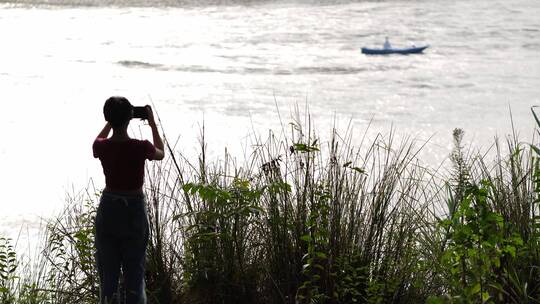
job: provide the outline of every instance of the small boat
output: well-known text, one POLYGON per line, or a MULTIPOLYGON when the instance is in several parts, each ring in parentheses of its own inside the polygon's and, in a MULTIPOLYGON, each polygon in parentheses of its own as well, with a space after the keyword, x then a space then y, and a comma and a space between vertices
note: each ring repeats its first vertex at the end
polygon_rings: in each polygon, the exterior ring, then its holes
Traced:
POLYGON ((372 48, 367 48, 365 47, 361 49, 363 54, 370 55, 376 55, 397 54, 402 54, 404 55, 409 54, 413 54, 422 53, 425 49, 429 47, 429 45, 425 45, 425 46, 418 47, 400 48, 378 49, 372 48))

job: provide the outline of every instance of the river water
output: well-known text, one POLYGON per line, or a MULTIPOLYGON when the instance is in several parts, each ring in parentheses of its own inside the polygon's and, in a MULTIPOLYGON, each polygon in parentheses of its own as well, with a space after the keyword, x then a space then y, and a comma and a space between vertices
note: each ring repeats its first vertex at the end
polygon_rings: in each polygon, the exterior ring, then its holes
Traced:
MULTIPOLYGON (((369 134, 386 133, 392 128, 401 136, 410 135, 422 142, 432 137, 424 150, 423 159, 430 164, 438 164, 446 158, 452 146, 451 131, 458 126, 466 130, 467 141, 476 147, 487 147, 496 135, 503 136, 510 132, 510 108, 516 129, 525 140, 531 136, 534 125, 529 107, 540 102, 540 0, 443 1, 266 1, 33 1, 29 0, 15 3, 0 1, 0 100, 1 104, 0 181, 2 189, 0 233, 14 236, 25 221, 32 229, 40 216, 46 217, 62 207, 67 193, 76 193, 86 187, 91 179, 98 189, 104 185, 99 162, 91 157, 91 142, 103 125, 101 110, 104 100, 111 95, 124 95, 137 105, 154 103, 169 139, 179 138, 178 145, 187 155, 196 155, 200 127, 204 121, 210 151, 216 155, 226 147, 241 160, 253 134, 265 134, 270 129, 279 129, 280 121, 287 125, 296 106, 304 113, 307 106, 321 135, 328 134, 334 124, 343 130, 351 120, 359 138, 370 122, 369 134), (394 46, 430 44, 424 55, 366 56, 360 53, 361 46, 381 46, 387 35, 394 46)), ((135 121, 132 133, 148 136, 148 127, 135 121)))

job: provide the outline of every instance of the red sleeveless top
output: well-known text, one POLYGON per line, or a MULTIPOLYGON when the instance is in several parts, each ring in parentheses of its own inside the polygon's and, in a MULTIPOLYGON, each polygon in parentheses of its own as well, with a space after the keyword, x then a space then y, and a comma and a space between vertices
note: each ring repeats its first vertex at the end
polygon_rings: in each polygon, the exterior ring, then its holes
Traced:
POLYGON ((109 190, 124 191, 137 190, 142 187, 144 180, 144 164, 146 159, 152 159, 156 150, 153 144, 146 140, 131 139, 121 142, 98 138, 93 143, 93 156, 100 159, 105 177, 106 182, 106 186, 109 190))

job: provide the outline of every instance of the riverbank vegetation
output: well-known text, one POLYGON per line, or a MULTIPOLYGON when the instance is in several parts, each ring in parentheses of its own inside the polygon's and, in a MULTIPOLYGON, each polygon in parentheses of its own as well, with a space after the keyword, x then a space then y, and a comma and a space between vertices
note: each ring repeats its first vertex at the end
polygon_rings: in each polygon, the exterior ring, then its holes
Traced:
MULTIPOLYGON (((254 140, 250 156, 241 163, 226 153, 219 161, 208 162, 203 134, 199 158, 191 161, 170 145, 169 158, 161 163, 150 163, 147 168, 146 190, 151 228, 151 239, 148 249, 146 280, 149 303, 531 303, 540 303, 540 182, 539 147, 519 142, 517 135, 494 143, 490 153, 485 154, 463 146, 464 131, 454 130, 454 149, 450 156, 451 170, 427 167, 418 157, 421 148, 412 140, 380 135, 368 144, 362 140, 359 148, 351 147, 353 133, 334 131, 328 142, 320 142, 307 117, 305 122, 294 121, 280 134, 254 140)), ((0 303, 97 303, 98 283, 93 258, 93 220, 100 193, 89 188, 83 194, 69 198, 64 213, 48 222, 43 237, 43 250, 35 259, 19 258, 8 239, 0 239, 0 303)))

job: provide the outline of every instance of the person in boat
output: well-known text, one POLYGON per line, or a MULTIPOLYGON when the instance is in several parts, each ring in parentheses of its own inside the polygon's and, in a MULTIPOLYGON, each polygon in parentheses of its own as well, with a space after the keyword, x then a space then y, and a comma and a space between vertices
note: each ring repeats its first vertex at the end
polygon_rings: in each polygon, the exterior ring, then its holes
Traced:
POLYGON ((96 258, 100 287, 100 303, 119 303, 121 298, 126 299, 126 303, 146 303, 145 285, 144 280, 146 248, 149 236, 149 227, 146 209, 146 199, 142 188, 144 180, 144 166, 146 160, 162 160, 164 156, 164 145, 157 128, 151 106, 146 106, 148 124, 152 130, 153 143, 147 140, 140 140, 129 137, 127 130, 129 123, 133 116, 133 107, 127 99, 123 97, 114 96, 106 100, 103 110, 107 123, 98 135, 93 144, 93 155, 101 161, 106 184, 101 196, 95 220, 95 240, 96 258), (124 280, 124 294, 120 295, 118 291, 118 283, 121 269, 124 280), (112 129, 112 136, 108 136, 112 129))
POLYGON ((383 49, 388 50, 392 48, 392 47, 389 41, 388 37, 385 37, 385 41, 383 45, 383 49))

